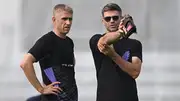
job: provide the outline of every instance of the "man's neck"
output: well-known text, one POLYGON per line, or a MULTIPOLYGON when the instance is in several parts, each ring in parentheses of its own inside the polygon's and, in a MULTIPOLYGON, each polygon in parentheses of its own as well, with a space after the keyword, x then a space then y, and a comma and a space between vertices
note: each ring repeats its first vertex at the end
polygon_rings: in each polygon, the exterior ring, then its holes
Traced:
POLYGON ((66 34, 63 34, 61 33, 55 29, 53 29, 53 32, 59 37, 65 39, 66 38, 66 34))

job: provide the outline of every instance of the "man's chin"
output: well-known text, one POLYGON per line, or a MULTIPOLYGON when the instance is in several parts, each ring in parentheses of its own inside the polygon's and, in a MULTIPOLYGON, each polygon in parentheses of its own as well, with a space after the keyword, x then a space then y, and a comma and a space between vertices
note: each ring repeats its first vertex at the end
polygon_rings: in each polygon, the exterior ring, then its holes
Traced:
POLYGON ((111 32, 115 32, 119 30, 117 29, 110 29, 107 31, 111 32))
POLYGON ((67 34, 69 33, 69 31, 65 31, 62 33, 67 34))

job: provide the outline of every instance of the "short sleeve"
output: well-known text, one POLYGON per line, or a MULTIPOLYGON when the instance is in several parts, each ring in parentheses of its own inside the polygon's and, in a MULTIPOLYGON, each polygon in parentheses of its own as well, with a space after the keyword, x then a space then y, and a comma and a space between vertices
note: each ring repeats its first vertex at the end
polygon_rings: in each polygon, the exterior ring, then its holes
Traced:
POLYGON ((89 39, 89 43, 92 54, 94 61, 94 62, 96 69, 96 76, 98 76, 99 71, 101 67, 101 63, 104 56, 104 54, 100 52, 97 46, 97 44, 102 35, 98 34, 97 34, 93 36, 92 36, 90 40, 89 39))
POLYGON ((101 34, 97 34, 93 36, 92 36, 89 42, 90 47, 91 51, 95 52, 99 52, 99 49, 97 48, 97 44, 102 35, 101 34))
POLYGON ((142 62, 142 45, 140 41, 136 40, 133 51, 132 52, 132 57, 134 56, 138 57, 142 62))
POLYGON ((47 55, 49 51, 51 45, 50 44, 49 40, 46 38, 42 37, 38 40, 37 40, 33 47, 27 52, 31 54, 35 57, 36 61, 34 62, 37 62, 47 55))

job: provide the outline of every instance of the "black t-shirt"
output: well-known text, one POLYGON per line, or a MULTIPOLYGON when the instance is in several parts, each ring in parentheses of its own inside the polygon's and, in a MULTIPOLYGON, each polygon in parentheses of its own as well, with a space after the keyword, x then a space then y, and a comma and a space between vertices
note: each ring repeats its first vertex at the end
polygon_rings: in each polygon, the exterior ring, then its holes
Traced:
POLYGON ((62 101, 77 101, 77 88, 75 79, 74 64, 75 66, 74 59, 74 45, 72 40, 68 37, 67 37, 64 39, 59 37, 52 31, 42 36, 28 52, 34 56, 37 62, 39 61, 40 66, 41 68, 42 76, 44 84, 48 85, 55 81, 57 81, 61 82, 59 86, 63 89, 63 92, 60 93, 58 97, 54 95, 44 95, 45 98, 49 100, 54 100, 59 101, 58 98, 65 99, 62 101), (70 99, 72 100, 67 100, 70 99))
MULTIPOLYGON (((91 51, 93 56, 96 69, 97 81, 97 86, 98 84, 97 91, 97 101, 138 101, 138 97, 136 83, 135 79, 134 79, 128 74, 122 70, 118 66, 118 65, 113 62, 114 61, 107 56, 106 56, 98 50, 97 45, 98 41, 102 35, 98 34, 96 34, 91 38, 89 42, 91 51)), ((122 39, 117 42, 113 44, 115 51, 124 59, 130 62, 132 62, 132 57, 135 56, 139 58, 142 62, 142 44, 137 40, 127 38, 129 39, 122 39)))

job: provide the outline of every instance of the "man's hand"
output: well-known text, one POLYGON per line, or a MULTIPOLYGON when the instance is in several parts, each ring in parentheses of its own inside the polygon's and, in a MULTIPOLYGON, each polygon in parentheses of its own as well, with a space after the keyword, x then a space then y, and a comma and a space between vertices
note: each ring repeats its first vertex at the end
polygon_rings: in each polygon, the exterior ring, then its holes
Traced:
POLYGON ((59 92, 63 90, 59 87, 54 85, 60 84, 60 82, 54 82, 50 84, 46 86, 45 85, 41 91, 40 90, 41 93, 46 95, 47 94, 53 94, 58 95, 58 93, 61 93, 59 92))
POLYGON ((128 14, 126 14, 126 16, 125 14, 121 20, 119 27, 119 30, 118 30, 122 37, 127 38, 134 33, 138 33, 136 31, 136 25, 134 23, 132 16, 131 16, 128 14))
POLYGON ((98 48, 102 54, 103 53, 105 55, 110 56, 108 57, 113 57, 116 52, 115 51, 113 47, 113 45, 99 44, 98 43, 98 48))
POLYGON ((119 26, 119 30, 118 31, 122 36, 120 37, 122 37, 127 34, 127 30, 126 30, 124 22, 125 18, 125 17, 121 19, 119 26))

